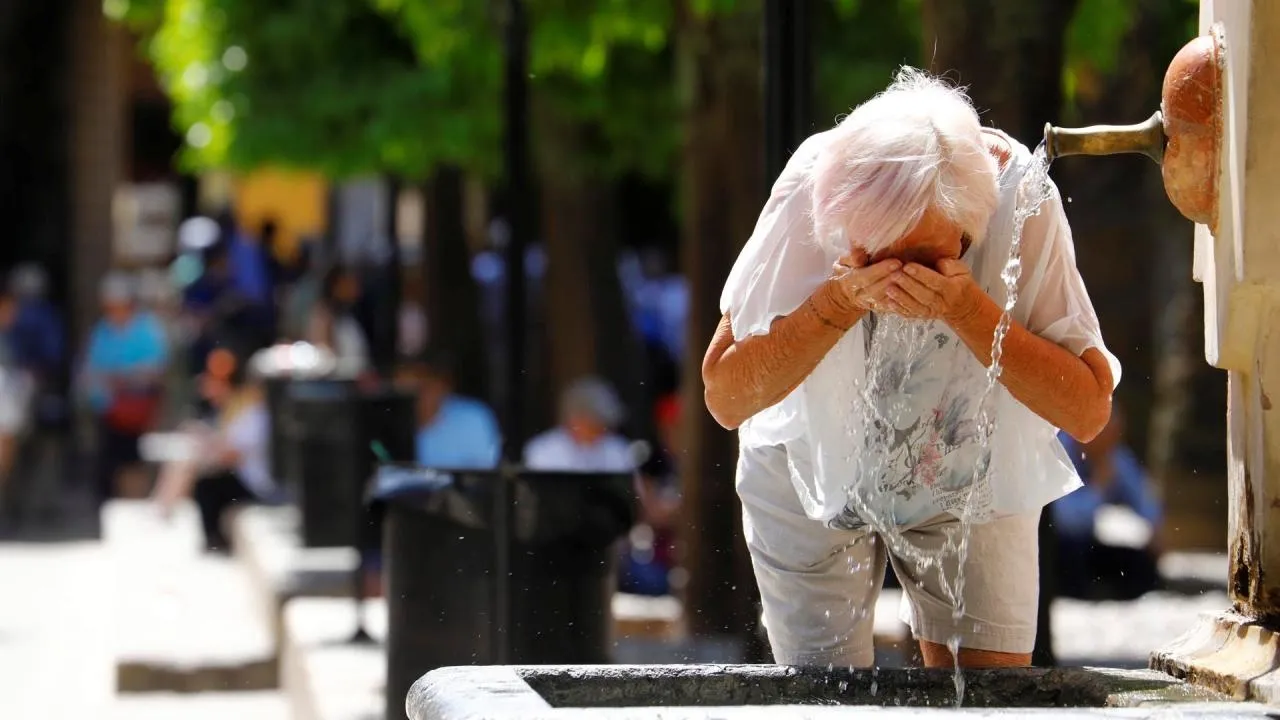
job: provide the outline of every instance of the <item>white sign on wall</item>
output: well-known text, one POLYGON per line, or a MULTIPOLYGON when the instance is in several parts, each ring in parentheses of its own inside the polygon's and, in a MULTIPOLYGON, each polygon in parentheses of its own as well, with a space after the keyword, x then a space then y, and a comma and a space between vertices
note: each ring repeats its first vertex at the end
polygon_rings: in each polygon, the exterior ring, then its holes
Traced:
POLYGON ((175 251, 177 230, 181 215, 181 194, 176 183, 147 183, 143 184, 124 184, 118 187, 113 202, 114 235, 113 242, 113 256, 116 261, 130 264, 137 263, 164 262, 175 251))

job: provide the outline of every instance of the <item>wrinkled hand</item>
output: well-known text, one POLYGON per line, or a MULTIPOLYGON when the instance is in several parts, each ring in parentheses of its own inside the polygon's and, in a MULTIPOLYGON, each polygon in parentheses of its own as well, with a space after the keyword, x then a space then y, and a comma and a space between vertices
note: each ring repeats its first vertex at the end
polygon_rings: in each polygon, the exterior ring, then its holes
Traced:
POLYGON ((896 274, 886 293, 890 311, 904 317, 919 319, 938 319, 953 323, 969 316, 977 310, 981 300, 985 295, 975 282, 968 268, 963 262, 953 259, 945 259, 938 262, 936 271, 920 264, 908 263, 901 272, 896 274))
POLYGON ((889 297, 885 294, 892 286, 902 267, 901 261, 894 259, 883 260, 874 264, 869 264, 869 258, 865 252, 856 250, 850 254, 843 257, 834 265, 832 279, 836 281, 839 302, 841 306, 853 310, 867 311, 888 309, 889 297))

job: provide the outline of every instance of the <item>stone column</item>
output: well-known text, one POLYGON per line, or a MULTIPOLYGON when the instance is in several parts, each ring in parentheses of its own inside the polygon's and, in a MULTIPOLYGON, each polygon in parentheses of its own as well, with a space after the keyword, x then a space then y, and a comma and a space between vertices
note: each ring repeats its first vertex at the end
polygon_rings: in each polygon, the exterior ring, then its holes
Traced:
POLYGON ((1244 699, 1280 701, 1280 555, 1280 418, 1273 410, 1272 396, 1280 392, 1280 224, 1276 223, 1275 199, 1280 193, 1280 82, 1280 55, 1268 48, 1280 39, 1280 3, 1237 0, 1201 0, 1201 31, 1221 33, 1225 51, 1223 114, 1217 227, 1197 226, 1194 275, 1203 285, 1205 300, 1205 354, 1211 364, 1229 371, 1228 437, 1230 592, 1234 607, 1226 613, 1205 617, 1186 635, 1152 656, 1152 666, 1244 699))
POLYGON ((131 50, 126 34, 103 16, 101 0, 74 0, 69 29, 71 54, 69 92, 70 127, 71 239, 72 256, 69 260, 71 310, 70 331, 74 346, 79 346, 98 313, 98 283, 111 264, 113 235, 112 204, 116 188, 123 176, 127 142, 128 54, 131 50))

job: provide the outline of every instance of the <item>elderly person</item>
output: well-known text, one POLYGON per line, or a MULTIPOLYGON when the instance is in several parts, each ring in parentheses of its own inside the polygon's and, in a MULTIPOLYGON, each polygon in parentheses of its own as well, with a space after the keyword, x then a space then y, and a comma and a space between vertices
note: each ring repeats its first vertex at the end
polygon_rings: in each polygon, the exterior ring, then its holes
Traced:
POLYGON ((610 385, 597 377, 583 377, 572 383, 562 394, 559 426, 536 436, 528 441, 524 449, 524 461, 530 470, 578 472, 632 472, 635 468, 635 460, 627 440, 615 433, 614 429, 621 424, 624 414, 622 403, 610 385))
POLYGON ((762 598, 764 621, 776 660, 789 664, 864 666, 873 662, 872 613, 888 561, 905 588, 903 610, 928 666, 1017 666, 1029 664, 1035 638, 1038 583, 1037 524, 1042 507, 1080 484, 1056 436, 1058 427, 1086 441, 1106 424, 1119 367, 1103 344, 1096 317, 1076 267, 1070 233, 1057 193, 1027 149, 998 130, 984 128, 964 93, 915 69, 903 69, 886 91, 859 107, 834 129, 808 138, 789 161, 729 278, 722 299, 723 317, 702 365, 706 405, 723 427, 740 430, 737 490, 743 503, 745 532, 762 598), (986 399, 993 340, 1008 295, 1002 272, 1021 229, 1021 268, 1011 326, 1003 342, 999 384, 986 399), (962 583, 957 583, 960 537, 968 532, 962 583), (1025 220, 1025 204, 1046 197, 1037 214, 1025 220), (977 422, 983 400, 995 426, 977 422), (960 647, 958 660, 947 648, 954 638, 960 647))

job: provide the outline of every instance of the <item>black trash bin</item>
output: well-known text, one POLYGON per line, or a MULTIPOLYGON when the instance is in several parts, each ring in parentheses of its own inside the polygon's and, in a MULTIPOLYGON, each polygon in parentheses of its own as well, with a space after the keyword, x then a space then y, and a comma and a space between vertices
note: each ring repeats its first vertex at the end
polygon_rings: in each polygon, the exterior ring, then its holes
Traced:
POLYGON ((305 547, 356 547, 365 545, 370 521, 363 499, 366 487, 376 467, 376 452, 385 452, 391 461, 412 460, 415 425, 412 396, 395 391, 360 392, 351 380, 294 381, 289 385, 288 404, 293 437, 289 444, 293 452, 291 485, 300 509, 302 542, 305 547))
POLYGON ((292 424, 292 412, 289 406, 290 386, 291 382, 316 381, 335 377, 338 367, 330 351, 304 343, 278 345, 258 351, 250 360, 250 369, 263 383, 269 416, 269 470, 272 478, 289 488, 297 476, 296 453, 292 445, 297 434, 292 424))
POLYGON ((383 554, 388 615, 386 718, 403 717, 404 697, 420 676, 438 667, 477 664, 594 664, 610 662, 611 600, 616 584, 616 542, 629 531, 635 520, 634 486, 630 474, 455 472, 383 468, 376 502, 385 506, 383 554))
POLYGON ((289 415, 287 407, 289 378, 285 376, 273 376, 263 378, 269 421, 269 470, 271 477, 280 482, 286 482, 290 476, 286 459, 290 452, 289 444, 292 440, 292 434, 285 431, 289 415))

